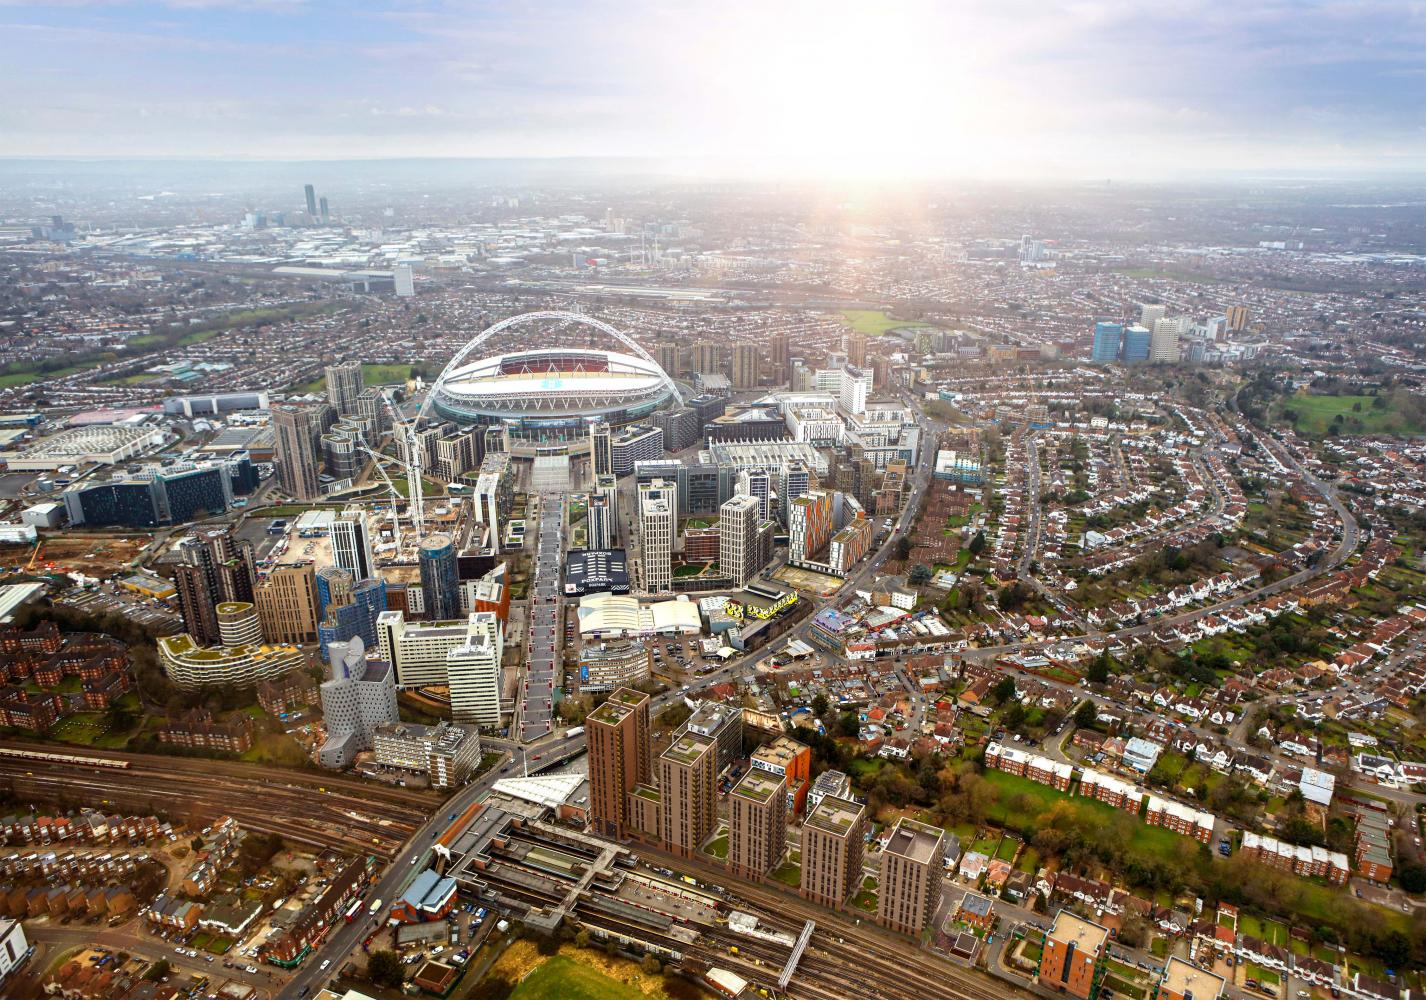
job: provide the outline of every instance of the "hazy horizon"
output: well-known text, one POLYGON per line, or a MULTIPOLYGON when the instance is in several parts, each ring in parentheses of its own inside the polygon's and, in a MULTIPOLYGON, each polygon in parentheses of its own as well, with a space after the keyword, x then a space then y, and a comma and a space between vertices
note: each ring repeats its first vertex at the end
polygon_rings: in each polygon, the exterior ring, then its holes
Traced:
POLYGON ((55 4, 0 0, 0 26, 10 38, 11 99, 0 113, 0 154, 7 157, 315 162, 400 159, 585 160, 611 158, 666 164, 693 175, 832 178, 1181 178, 1222 173, 1393 176, 1426 171, 1426 129, 1420 114, 1426 73, 1426 7, 1419 3, 1188 0, 1171 8, 1130 0, 897 3, 876 10, 850 3, 621 4, 608 1, 493 4, 432 0, 338 4, 323 0, 64 0, 55 4))

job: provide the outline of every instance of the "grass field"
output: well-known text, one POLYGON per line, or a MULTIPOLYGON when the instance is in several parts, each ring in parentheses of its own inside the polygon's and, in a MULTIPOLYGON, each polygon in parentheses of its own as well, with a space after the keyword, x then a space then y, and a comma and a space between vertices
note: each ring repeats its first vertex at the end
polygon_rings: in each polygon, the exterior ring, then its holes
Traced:
MULTIPOLYGON (((371 386, 403 383, 408 380, 413 366, 409 364, 391 364, 363 363, 362 368, 365 385, 371 386)), ((308 392, 322 392, 325 388, 325 377, 323 376, 301 386, 299 391, 308 392)))
POLYGON ((889 331, 904 328, 925 327, 929 324, 893 319, 884 312, 875 310, 842 310, 841 315, 851 326, 853 331, 871 336, 879 336, 889 331))
POLYGON ((1348 434, 1400 433, 1410 435, 1426 434, 1426 425, 1402 413, 1388 395, 1385 407, 1373 405, 1379 397, 1364 395, 1342 395, 1336 396, 1299 394, 1282 400, 1274 407, 1273 416, 1286 423, 1289 415, 1296 415, 1291 423, 1299 434, 1317 437, 1325 436, 1337 415, 1342 417, 1341 433, 1348 434))
POLYGON ((583 965, 562 955, 556 955, 545 961, 524 978, 510 995, 510 1000, 634 1000, 645 997, 643 991, 627 986, 589 966, 583 965))
POLYGON ((70 366, 47 372, 22 372, 0 375, 0 389, 27 385, 40 380, 53 379, 81 373, 97 367, 102 362, 95 362, 70 366))
POLYGON ((721 860, 727 858, 729 847, 729 842, 728 833, 725 831, 705 846, 704 851, 709 854, 721 860))
MULTIPOLYGON (((1059 801, 1068 799, 1077 807, 1101 813, 1107 820, 1123 812, 1091 799, 1067 795, 1052 788, 1006 772, 991 769, 982 776, 1000 792, 999 800, 986 811, 989 819, 1005 827, 1021 831, 1033 829, 1036 818, 1059 801), (1030 807, 1021 811, 1012 803, 1023 794, 1030 801, 1030 807)), ((1135 825, 1129 844, 1133 848, 1172 860, 1187 839, 1169 830, 1140 822, 1135 825)))

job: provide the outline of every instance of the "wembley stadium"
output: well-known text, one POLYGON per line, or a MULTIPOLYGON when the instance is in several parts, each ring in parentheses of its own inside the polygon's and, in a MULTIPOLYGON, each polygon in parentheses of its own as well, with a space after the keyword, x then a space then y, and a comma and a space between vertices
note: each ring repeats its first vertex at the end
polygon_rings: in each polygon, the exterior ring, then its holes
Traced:
POLYGON ((448 370, 434 388, 433 402, 436 413, 462 424, 506 423, 515 435, 554 438, 582 435, 590 421, 601 418, 616 426, 637 422, 665 404, 675 392, 669 376, 652 360, 606 350, 557 347, 493 355, 448 370))

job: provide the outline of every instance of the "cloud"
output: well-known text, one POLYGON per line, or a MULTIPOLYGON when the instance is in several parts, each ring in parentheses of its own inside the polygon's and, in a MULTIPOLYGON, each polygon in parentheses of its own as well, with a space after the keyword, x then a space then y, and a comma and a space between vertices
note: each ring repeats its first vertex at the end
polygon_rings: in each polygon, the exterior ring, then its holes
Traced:
POLYGON ((1426 73, 1426 5, 1378 0, 1181 0, 1173 5, 1131 0, 892 0, 876 5, 833 0, 690 2, 464 2, 460 0, 190 0, 22 3, 0 0, 13 50, 5 151, 21 154, 135 152, 314 155, 382 155, 398 137, 404 154, 724 156, 798 162, 817 169, 999 169, 1026 166, 1100 174, 1108 167, 1152 161, 1210 166, 1214 157, 1267 164, 1348 149, 1368 165, 1376 150, 1425 157, 1416 78, 1426 73), (68 72, 50 73, 60 57, 68 72))

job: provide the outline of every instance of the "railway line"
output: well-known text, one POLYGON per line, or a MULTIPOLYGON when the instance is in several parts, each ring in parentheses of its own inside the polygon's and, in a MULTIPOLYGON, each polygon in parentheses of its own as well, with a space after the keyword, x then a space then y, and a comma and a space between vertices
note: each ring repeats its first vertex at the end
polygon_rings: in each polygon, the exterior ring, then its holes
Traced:
MULTIPOLYGON (((845 984, 854 980, 864 982, 868 995, 923 1000, 934 997, 949 1000, 1002 1000, 1007 997, 1032 997, 1030 993, 930 954, 907 938, 810 903, 792 894, 741 881, 729 883, 724 868, 673 856, 641 844, 641 855, 663 857, 672 868, 689 871, 704 879, 728 886, 728 906, 753 912, 769 928, 795 935, 809 918, 818 925, 786 993, 791 996, 818 1000, 822 997, 846 998, 845 984), (817 992, 822 981, 830 979, 834 986, 833 992, 817 992)), ((790 949, 720 929, 706 934, 710 940, 737 946, 742 954, 750 941, 754 950, 781 956, 771 968, 752 967, 757 983, 772 990, 790 949)), ((733 957, 724 950, 702 957, 726 968, 733 957)))
POLYGON ((58 754, 54 745, 11 740, 0 741, 0 748, 8 752, 0 756, 0 760, 21 759, 17 754, 29 753, 96 761, 95 766, 105 766, 98 761, 128 765, 121 770, 147 770, 167 774, 194 774, 209 778, 216 776, 244 779, 266 785, 307 788, 314 791, 325 789, 330 794, 344 788, 363 801, 409 806, 429 811, 442 801, 442 796, 435 793, 373 783, 338 773, 318 773, 224 760, 132 753, 67 746, 58 754))
POLYGON ((340 785, 322 793, 314 782, 289 781, 261 780, 249 776, 243 767, 217 774, 203 767, 209 761, 176 761, 195 766, 161 769, 141 757, 123 769, 93 767, 85 756, 77 756, 71 761, 33 760, 9 755, 0 756, 0 778, 18 798, 46 802, 112 803, 113 807, 135 812, 160 812, 201 822, 229 814, 246 828, 322 848, 363 851, 388 859, 394 856, 430 814, 432 803, 423 808, 399 802, 374 801, 340 785))

